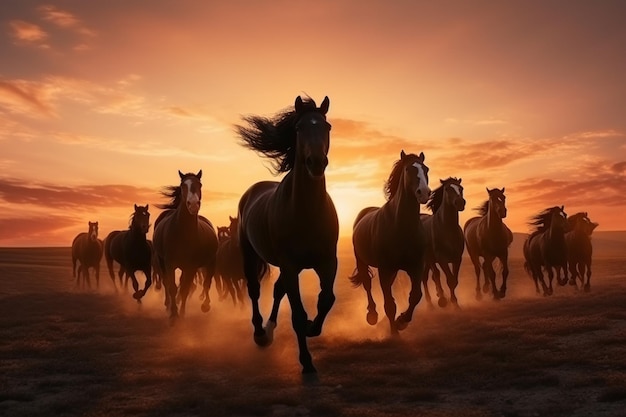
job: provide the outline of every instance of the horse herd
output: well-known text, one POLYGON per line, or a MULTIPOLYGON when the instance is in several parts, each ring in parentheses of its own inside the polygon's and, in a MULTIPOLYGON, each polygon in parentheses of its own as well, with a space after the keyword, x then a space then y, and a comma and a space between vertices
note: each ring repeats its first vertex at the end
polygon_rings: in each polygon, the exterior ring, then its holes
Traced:
MULTIPOLYGON (((140 301, 155 279, 157 288, 164 286, 166 308, 172 322, 185 313, 186 301, 198 282, 201 286, 202 312, 210 311, 209 288, 214 277, 221 297, 231 296, 234 303, 243 303, 245 288, 251 302, 254 341, 260 346, 271 345, 282 298, 287 295, 291 306, 293 327, 299 346, 299 359, 305 373, 316 372, 307 345, 307 338, 321 335, 324 321, 335 300, 333 288, 337 270, 337 247, 339 228, 336 210, 326 188, 325 169, 328 164, 331 125, 326 118, 330 102, 326 96, 319 107, 312 99, 297 97, 293 106, 271 117, 244 116, 245 125, 236 126, 241 145, 273 160, 275 173, 286 173, 281 181, 261 181, 250 186, 240 199, 236 217, 230 217, 230 226, 215 228, 209 220, 199 214, 202 196, 202 173, 179 173, 180 185, 167 187, 162 194, 170 201, 157 207, 163 210, 154 223, 153 242, 146 237, 150 225, 148 207, 135 205, 128 230, 112 231, 103 241, 98 238, 98 223, 89 222, 88 232, 79 234, 72 243, 73 276, 89 283, 88 269, 94 268, 98 283, 100 259, 104 256, 116 290, 113 262, 120 264, 118 277, 132 280, 134 298, 140 301), (303 269, 314 269, 320 281, 316 316, 310 321, 301 300, 298 276, 303 269), (277 267, 280 273, 274 283, 272 309, 265 327, 259 307, 260 281, 269 271, 269 264, 277 267), (140 270, 147 280, 141 290, 135 275, 140 270), (179 285, 175 278, 175 271, 180 270, 179 285)), ((356 266, 350 282, 365 289, 368 301, 366 321, 374 326, 379 320, 371 290, 372 268, 377 269, 392 336, 407 327, 422 296, 422 285, 427 303, 432 303, 428 288, 428 278, 434 280, 439 306, 449 303, 440 281, 440 269, 444 273, 449 291, 449 301, 458 308, 456 290, 463 252, 466 248, 475 270, 477 299, 490 290, 496 300, 506 296, 508 273, 508 249, 514 237, 503 221, 507 215, 505 189, 487 189, 488 199, 477 209, 479 215, 468 220, 462 228, 459 223, 459 212, 465 209, 462 180, 451 177, 441 181, 434 191, 430 189, 425 155, 401 152, 385 184, 385 205, 361 209, 355 220, 352 235, 356 266), (392 285, 399 270, 407 272, 411 285, 407 309, 397 316, 392 285), (502 278, 499 288, 496 282, 495 259, 500 261, 502 278), (433 214, 420 213, 420 204, 425 204, 433 214), (485 280, 481 288, 481 270, 485 280)), ((590 288, 591 264, 591 233, 596 226, 584 212, 567 218, 562 207, 551 207, 534 217, 531 224, 537 228, 524 243, 525 268, 534 280, 538 294, 541 283, 544 295, 552 295, 554 273, 559 284, 573 283, 580 279, 585 290, 590 288)))

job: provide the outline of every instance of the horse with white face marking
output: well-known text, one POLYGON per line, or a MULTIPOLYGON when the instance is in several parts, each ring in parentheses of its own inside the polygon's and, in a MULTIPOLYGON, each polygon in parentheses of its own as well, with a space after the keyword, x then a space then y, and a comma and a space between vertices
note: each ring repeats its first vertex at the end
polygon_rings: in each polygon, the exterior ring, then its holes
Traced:
POLYGON ((83 277, 82 286, 84 287, 86 282, 89 287, 91 287, 89 273, 89 268, 94 268, 95 272, 96 282, 97 288, 99 285, 99 274, 100 264, 103 254, 103 242, 98 237, 98 222, 88 222, 88 232, 79 233, 74 239, 72 243, 72 263, 73 275, 76 279, 76 286, 80 286, 80 278, 83 277), (75 269, 79 261, 78 270, 75 269))
POLYGON ((402 151, 385 185, 386 203, 381 207, 367 207, 358 214, 353 226, 353 242, 356 261, 356 269, 350 280, 356 286, 364 285, 368 300, 367 322, 374 326, 379 318, 371 292, 372 273, 369 266, 378 268, 378 274, 384 298, 384 309, 389 321, 392 335, 397 335, 399 330, 403 330, 412 319, 413 312, 422 297, 421 286, 426 245, 426 238, 420 217, 420 205, 427 202, 431 192, 428 183, 428 168, 424 163, 424 154, 406 154, 402 151), (396 318, 396 305, 391 292, 392 285, 399 270, 405 270, 411 279, 411 288, 408 308, 396 318))
POLYGON ((430 306, 431 300, 428 288, 428 272, 432 270, 432 278, 436 286, 439 306, 444 307, 447 302, 440 280, 439 267, 444 272, 450 293, 450 300, 454 306, 458 307, 458 302, 455 292, 458 282, 459 271, 465 244, 462 228, 459 223, 459 212, 464 210, 466 202, 463 196, 463 187, 460 179, 450 177, 445 180, 440 180, 441 184, 430 196, 427 206, 434 213, 430 215, 422 214, 422 221, 427 237, 426 257, 423 280, 425 298, 430 306), (449 264, 453 265, 451 270, 449 264))
POLYGON ((203 271, 204 278, 203 287, 204 301, 201 307, 204 312, 210 311, 210 301, 208 293, 215 269, 218 240, 214 227, 209 220, 199 214, 201 203, 201 182, 202 170, 196 174, 190 173, 183 174, 179 170, 180 185, 167 187, 163 195, 171 199, 170 203, 157 206, 165 211, 161 213, 155 222, 153 240, 154 248, 166 293, 166 305, 170 310, 170 319, 174 321, 178 316, 177 298, 178 288, 175 282, 175 269, 181 269, 180 286, 180 297, 181 303, 180 314, 184 315, 186 303, 195 274, 199 269, 203 271))

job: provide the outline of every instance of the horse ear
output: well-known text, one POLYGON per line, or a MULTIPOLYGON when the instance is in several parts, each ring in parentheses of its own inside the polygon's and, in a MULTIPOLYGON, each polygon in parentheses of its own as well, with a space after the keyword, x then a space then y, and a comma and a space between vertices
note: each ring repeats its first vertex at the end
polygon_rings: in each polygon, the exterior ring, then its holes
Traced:
POLYGON ((201 179, 202 175, 202 168, 196 175, 198 178, 199 179, 201 179))
POLYGON ((462 182, 462 178, 459 178, 459 184, 462 182))
POLYGON ((135 203, 134 206, 134 210, 137 211, 138 207, 135 203))
POLYGON ((489 193, 490 191, 488 187, 485 187, 487 192, 489 193))
POLYGON ((325 116, 329 109, 329 99, 326 95, 323 101, 320 106, 320 112, 325 116))
POLYGON ((301 96, 298 96, 295 100, 294 108, 297 113, 302 111, 304 104, 302 99, 301 96))
POLYGON ((149 208, 149 204, 147 204, 146 206, 146 210, 147 212, 149 208))
POLYGON ((444 180, 441 180, 440 178, 440 182, 443 186, 444 183, 444 180))
POLYGON ((560 207, 561 211, 565 210, 564 209, 564 205, 563 205, 560 207))
POLYGON ((184 175, 179 169, 178 172, 178 173, 181 180, 183 179, 184 175))
POLYGON ((584 212, 584 216, 587 217, 588 217, 588 212, 584 212))
POLYGON ((404 159, 406 155, 404 151, 405 150, 401 150, 400 157, 402 159, 404 159))
POLYGON ((229 215, 229 220, 232 222, 235 220, 232 216, 229 215))
POLYGON ((502 188, 502 193, 506 192, 505 191, 505 187, 502 188))
POLYGON ((425 158, 425 156, 423 152, 420 152, 420 153, 418 157, 420 161, 420 162, 424 162, 425 158))

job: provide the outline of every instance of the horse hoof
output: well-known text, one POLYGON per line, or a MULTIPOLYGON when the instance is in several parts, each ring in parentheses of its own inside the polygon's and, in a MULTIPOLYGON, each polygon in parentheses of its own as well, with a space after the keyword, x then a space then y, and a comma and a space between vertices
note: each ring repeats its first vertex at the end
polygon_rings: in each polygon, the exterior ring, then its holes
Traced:
POLYGON ((202 303, 201 306, 201 311, 204 313, 206 313, 210 311, 211 307, 209 303, 202 303))
POLYGON ((142 290, 138 290, 133 294, 133 298, 134 298, 139 301, 144 295, 146 293, 142 290))
POLYGON ((396 327, 398 331, 404 330, 406 329, 408 325, 408 321, 403 320, 402 318, 398 318, 395 322, 396 327))
POLYGON ((366 317, 368 324, 372 325, 372 326, 377 324, 378 322, 378 313, 375 311, 371 312, 368 312, 366 317))
POLYGON ((490 286, 491 285, 487 284, 483 286, 483 293, 485 293, 485 294, 489 292, 490 288, 490 286))
POLYGON ((307 325, 306 336, 309 337, 316 337, 320 335, 321 333, 321 328, 317 328, 317 326, 315 326, 314 322, 310 320, 307 320, 307 325))
POLYGON ((501 289, 499 293, 499 298, 505 298, 506 294, 506 289, 501 289))
POLYGON ((316 374, 317 372, 316 368, 311 364, 308 365, 304 366, 303 367, 302 374, 305 375, 309 375, 316 374))
POLYGON ((590 292, 590 284, 585 284, 584 288, 584 292, 590 292))
POLYGON ((254 340, 257 345, 261 347, 266 347, 270 345, 271 345, 272 341, 270 337, 268 337, 267 332, 262 332, 264 333, 259 335, 255 334, 254 336, 254 340))
POLYGON ((445 308, 447 306, 448 302, 446 298, 444 297, 442 297, 438 299, 438 304, 440 308, 445 308))
POLYGON ((552 288, 548 288, 548 295, 551 295, 549 296, 553 295, 553 290, 552 288))

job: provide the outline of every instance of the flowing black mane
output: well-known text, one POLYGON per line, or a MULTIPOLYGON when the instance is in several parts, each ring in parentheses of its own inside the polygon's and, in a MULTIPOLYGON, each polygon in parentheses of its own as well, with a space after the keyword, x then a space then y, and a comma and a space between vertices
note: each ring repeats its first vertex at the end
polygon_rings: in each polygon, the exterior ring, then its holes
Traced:
POLYGON ((473 209, 478 212, 480 216, 486 216, 488 212, 489 206, 489 200, 486 200, 483 204, 473 209))
MULTIPOLYGON (((273 160, 272 166, 276 174, 290 171, 294 167, 296 148, 296 124, 300 116, 293 106, 279 112, 271 118, 259 116, 244 116, 243 120, 248 123, 248 126, 235 125, 235 129, 240 138, 240 143, 244 146, 257 152, 273 160)), ((304 109, 308 111, 318 111, 315 101, 309 97, 305 97, 303 101, 304 109)))
POLYGON ((425 206, 434 213, 437 211, 443 202, 443 192, 445 186, 451 184, 455 184, 459 185, 459 180, 455 177, 449 177, 441 182, 441 185, 431 193, 429 200, 425 206))
MULTIPOLYGON (((175 209, 180 205, 182 191, 180 185, 176 186, 167 186, 162 189, 161 195, 165 197, 170 199, 170 202, 165 204, 156 204, 156 207, 163 210, 175 209)), ((181 185, 187 178, 191 177, 198 178, 197 174, 191 173, 185 173, 181 178, 181 185)))
POLYGON ((419 162, 419 158, 417 155, 410 153, 412 154, 407 154, 402 158, 396 161, 393 166, 392 170, 389 176, 384 185, 384 194, 387 200, 392 199, 398 190, 403 171, 403 167, 407 164, 411 164, 416 161, 419 162))
POLYGON ((543 210, 543 211, 532 217, 531 218, 528 224, 529 226, 534 227, 533 233, 539 232, 543 232, 549 228, 551 224, 552 214, 554 210, 560 210, 559 206, 555 206, 543 210))

